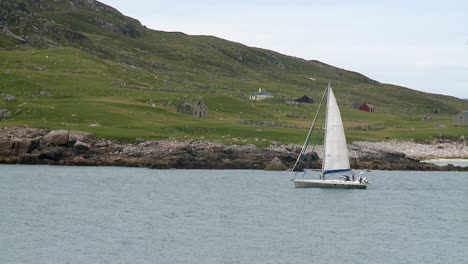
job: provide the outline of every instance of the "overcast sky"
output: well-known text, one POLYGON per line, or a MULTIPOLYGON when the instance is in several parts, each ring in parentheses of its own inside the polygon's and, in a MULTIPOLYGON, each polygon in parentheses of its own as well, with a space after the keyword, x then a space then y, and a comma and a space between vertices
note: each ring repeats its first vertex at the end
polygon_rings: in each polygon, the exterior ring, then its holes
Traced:
POLYGON ((396 84, 427 92, 450 95, 462 98, 468 98, 468 1, 464 0, 427 1, 411 0, 394 0, 388 1, 366 0, 350 0, 346 1, 330 0, 226 0, 173 0, 167 1, 151 0, 103 0, 103 2, 116 8, 124 14, 140 20, 143 24, 152 29, 168 31, 178 31, 195 35, 211 35, 252 46, 259 47, 306 59, 315 59, 337 67, 359 72, 380 82, 396 84))

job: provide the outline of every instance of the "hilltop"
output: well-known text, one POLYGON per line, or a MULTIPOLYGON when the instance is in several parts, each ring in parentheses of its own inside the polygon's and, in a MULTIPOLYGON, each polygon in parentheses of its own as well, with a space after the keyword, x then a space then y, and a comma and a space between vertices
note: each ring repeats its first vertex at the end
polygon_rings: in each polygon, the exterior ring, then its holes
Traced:
POLYGON ((211 36, 192 36, 177 32, 165 32, 146 28, 139 21, 121 14, 118 10, 94 0, 53 1, 49 0, 24 1, 10 0, 0 2, 0 94, 16 96, 16 102, 0 102, 0 109, 8 109, 9 115, 3 117, 2 126, 22 126, 89 131, 101 137, 130 140, 137 138, 158 139, 204 138, 229 143, 251 143, 267 146, 270 142, 297 143, 302 141, 317 104, 293 106, 284 102, 305 95, 317 101, 330 80, 340 105, 349 140, 416 139, 427 139, 433 137, 458 137, 467 133, 465 128, 452 126, 452 115, 468 108, 468 102, 454 97, 425 93, 394 85, 380 83, 359 73, 345 70, 317 61, 306 60, 263 49, 250 47, 211 36), (209 107, 208 119, 199 119, 176 112, 177 105, 186 98, 196 100, 200 95, 209 107), (248 99, 250 94, 259 88, 265 89, 275 97, 253 104, 248 99), (370 102, 376 109, 375 114, 356 110, 352 104, 370 102), (440 108, 440 114, 431 114, 435 107, 440 108))

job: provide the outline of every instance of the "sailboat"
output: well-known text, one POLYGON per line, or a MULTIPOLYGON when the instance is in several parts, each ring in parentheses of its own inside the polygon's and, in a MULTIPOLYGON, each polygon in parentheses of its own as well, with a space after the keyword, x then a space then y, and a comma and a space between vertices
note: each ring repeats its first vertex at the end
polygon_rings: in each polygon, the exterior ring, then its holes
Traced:
MULTIPOLYGON (((334 188, 357 189, 366 189, 368 181, 360 176, 356 178, 350 167, 348 150, 341 116, 336 99, 330 84, 329 83, 323 95, 311 126, 301 151, 291 172, 290 177, 294 173, 292 180, 296 188, 334 188), (300 167, 306 157, 306 151, 315 128, 317 119, 325 97, 327 98, 325 118, 324 154, 322 160, 322 166, 318 179, 297 178, 298 173, 301 169, 300 167)), ((307 159, 306 166, 303 173, 303 177, 306 174, 310 161, 314 159, 313 156, 316 144, 314 144, 310 155, 307 159)))

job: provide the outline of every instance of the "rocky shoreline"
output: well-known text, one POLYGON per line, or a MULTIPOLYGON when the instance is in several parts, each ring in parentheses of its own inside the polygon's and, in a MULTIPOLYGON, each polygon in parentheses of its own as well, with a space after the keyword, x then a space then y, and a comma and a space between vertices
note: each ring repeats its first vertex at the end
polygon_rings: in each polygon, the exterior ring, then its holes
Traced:
MULTIPOLYGON (((0 163, 7 164, 38 164, 80 166, 115 166, 142 167, 162 169, 252 169, 285 170, 292 167, 300 151, 300 145, 272 145, 266 148, 259 148, 253 145, 225 145, 220 143, 194 140, 180 141, 159 140, 155 141, 140 141, 129 143, 95 138, 92 134, 86 132, 59 130, 50 131, 43 129, 20 127, 5 127, 0 129, 0 163)), ((450 165, 442 167, 420 162, 419 158, 468 158, 468 148, 464 140, 457 142, 431 142, 424 144, 409 142, 356 142, 349 144, 351 167, 355 169, 408 170, 461 170, 468 171, 468 167, 457 167, 450 165)), ((322 146, 315 148, 318 156, 322 156, 322 146)), ((313 163, 313 168, 321 168, 320 160, 313 163)))

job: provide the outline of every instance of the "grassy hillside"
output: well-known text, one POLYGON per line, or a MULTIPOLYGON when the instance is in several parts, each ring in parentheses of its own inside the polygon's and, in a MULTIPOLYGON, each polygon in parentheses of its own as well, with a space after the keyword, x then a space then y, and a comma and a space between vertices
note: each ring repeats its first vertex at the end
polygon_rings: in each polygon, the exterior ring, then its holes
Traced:
POLYGON ((379 83, 360 74, 333 67, 317 61, 309 61, 208 36, 191 36, 180 33, 161 32, 145 28, 138 21, 124 16, 114 9, 98 2, 81 0, 65 1, 0 1, 0 94, 16 96, 18 100, 12 103, 0 102, 0 108, 10 109, 11 115, 3 119, 1 126, 21 125, 91 131, 99 136, 123 139, 146 138, 204 138, 234 143, 268 144, 272 141, 298 143, 302 141, 318 104, 294 106, 286 105, 285 100, 307 95, 317 101, 330 80, 341 108, 349 140, 377 140, 393 138, 412 139, 426 139, 431 137, 467 135, 467 128, 452 126, 453 114, 468 107, 468 102, 457 98, 420 92, 397 86, 379 83), (209 108, 209 119, 199 119, 176 112, 177 104, 186 98, 193 99, 202 96, 209 108), (262 88, 274 94, 275 98, 253 104, 248 99, 249 93, 262 88), (376 108, 376 113, 366 113, 352 108, 354 102, 371 102, 376 108), (434 107, 440 107, 441 115, 430 114, 434 107), (431 118, 423 121, 428 114, 431 118))

